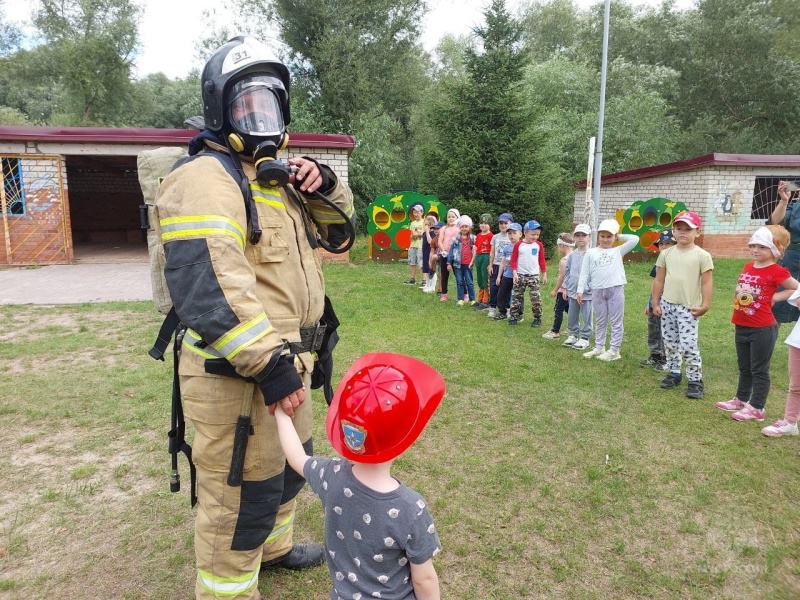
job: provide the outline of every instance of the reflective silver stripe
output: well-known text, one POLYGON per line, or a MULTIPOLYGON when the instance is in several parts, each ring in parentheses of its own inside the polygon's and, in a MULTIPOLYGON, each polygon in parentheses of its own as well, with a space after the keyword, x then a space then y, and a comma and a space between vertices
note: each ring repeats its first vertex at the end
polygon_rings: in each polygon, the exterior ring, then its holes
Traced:
POLYGON ((160 220, 162 242, 164 243, 175 240, 226 236, 234 238, 243 250, 245 246, 245 232, 237 222, 222 216, 210 215, 189 216, 165 218, 160 220))
POLYGON ((250 321, 242 324, 229 332, 213 345, 216 350, 229 360, 236 356, 239 352, 263 337, 273 329, 264 312, 263 312, 250 321))
POLYGON ((245 593, 255 588, 258 582, 259 569, 241 576, 227 578, 225 577, 217 577, 205 571, 198 569, 198 582, 202 588, 217 597, 223 598, 228 597, 234 597, 245 593))
POLYGON ((195 345, 203 341, 199 334, 190 329, 187 329, 184 338, 183 343, 186 349, 204 358, 210 359, 219 358, 225 358, 220 354, 211 346, 207 345, 201 348, 195 345))

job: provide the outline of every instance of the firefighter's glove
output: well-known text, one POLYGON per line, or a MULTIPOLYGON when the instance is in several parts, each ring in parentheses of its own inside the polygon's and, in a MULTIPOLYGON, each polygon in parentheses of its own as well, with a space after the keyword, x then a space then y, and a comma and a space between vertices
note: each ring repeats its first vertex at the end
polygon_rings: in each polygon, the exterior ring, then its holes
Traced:
POLYGON ((303 387, 303 383, 293 364, 293 360, 287 356, 282 356, 264 379, 260 381, 259 386, 264 397, 265 404, 269 406, 288 396, 303 387))

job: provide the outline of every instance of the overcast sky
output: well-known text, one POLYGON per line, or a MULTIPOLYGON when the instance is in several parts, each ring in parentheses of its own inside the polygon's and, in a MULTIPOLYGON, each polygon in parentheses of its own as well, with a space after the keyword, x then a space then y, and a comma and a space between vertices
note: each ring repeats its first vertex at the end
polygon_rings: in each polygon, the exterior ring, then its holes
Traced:
MULTIPOLYGON (((136 74, 141 75, 160 71, 171 77, 182 77, 193 67, 201 68, 202 64, 195 55, 196 40, 203 35, 202 10, 219 6, 219 2, 212 0, 143 0, 144 12, 139 31, 142 50, 136 61, 136 74)), ((483 23, 482 10, 489 5, 490 0, 430 0, 429 4, 432 8, 425 19, 422 43, 430 51, 445 34, 463 35, 469 32, 471 28, 483 23)), ((6 0, 3 4, 6 16, 9 20, 24 21, 29 17, 30 3, 25 0, 6 0)), ((522 0, 507 0, 506 6, 514 14, 522 4, 522 0)), ((661 0, 634 0, 635 4, 660 5, 661 0)), ((602 0, 576 0, 580 7, 590 6, 602 0)), ((678 0, 676 4, 679 8, 693 6, 693 0, 678 0)))

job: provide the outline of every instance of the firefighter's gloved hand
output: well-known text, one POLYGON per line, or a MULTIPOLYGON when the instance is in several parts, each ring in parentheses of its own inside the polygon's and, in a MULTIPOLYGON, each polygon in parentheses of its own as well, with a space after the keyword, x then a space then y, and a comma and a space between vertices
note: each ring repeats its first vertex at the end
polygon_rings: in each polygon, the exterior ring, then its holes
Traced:
POLYGON ((299 390, 303 388, 303 383, 293 364, 293 360, 286 356, 282 356, 269 373, 259 384, 267 406, 271 405, 299 390))

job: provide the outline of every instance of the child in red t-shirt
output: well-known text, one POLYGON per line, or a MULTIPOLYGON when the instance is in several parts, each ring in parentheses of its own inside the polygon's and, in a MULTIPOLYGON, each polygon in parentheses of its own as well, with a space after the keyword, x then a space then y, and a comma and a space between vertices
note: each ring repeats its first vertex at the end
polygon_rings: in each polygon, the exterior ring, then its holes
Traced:
POLYGON ((481 232, 476 235, 475 245, 476 249, 475 264, 477 276, 477 281, 478 291, 476 309, 484 309, 489 307, 489 259, 493 234, 490 229, 491 225, 492 217, 489 213, 480 215, 479 227, 481 232))
POLYGON ((765 406, 770 386, 769 366, 777 338, 778 326, 772 312, 772 304, 777 301, 786 300, 798 286, 798 281, 793 278, 788 270, 775 262, 791 240, 789 232, 781 226, 769 225, 758 229, 749 240, 749 248, 753 261, 746 264, 738 280, 735 293, 732 322, 735 326, 735 340, 739 373, 737 392, 733 400, 717 403, 716 408, 731 412, 734 420, 763 422, 765 417, 765 406), (777 288, 782 286, 784 290, 776 293, 777 288))

